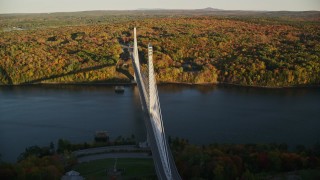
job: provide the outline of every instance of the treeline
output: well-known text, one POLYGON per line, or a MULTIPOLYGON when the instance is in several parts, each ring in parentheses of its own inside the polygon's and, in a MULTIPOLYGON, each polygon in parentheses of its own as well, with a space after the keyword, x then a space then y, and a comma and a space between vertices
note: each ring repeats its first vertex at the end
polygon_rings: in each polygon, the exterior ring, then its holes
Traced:
POLYGON ((6 163, 1 161, 1 153, 0 156, 0 180, 33 180, 37 179, 50 180, 54 180, 61 179, 62 175, 67 171, 71 170, 73 166, 77 163, 77 159, 72 152, 78 150, 90 148, 102 147, 116 145, 135 145, 136 143, 134 134, 128 137, 119 136, 112 141, 105 142, 81 143, 71 143, 69 140, 59 139, 55 148, 55 144, 52 142, 47 146, 40 147, 36 145, 28 147, 19 156, 15 164, 6 163))
POLYGON ((280 87, 306 85, 320 85, 320 22, 316 19, 303 20, 278 18, 254 17, 241 17, 185 16, 170 17, 166 16, 152 16, 124 22, 123 18, 101 25, 90 25, 50 28, 5 32, 0 32, 0 84, 56 83, 119 82, 130 82, 133 72, 128 51, 123 45, 127 45, 133 41, 132 32, 133 27, 138 27, 138 38, 139 48, 142 65, 146 64, 147 54, 147 46, 150 41, 154 48, 154 62, 158 82, 199 83, 229 83, 250 86, 280 87))
POLYGON ((190 144, 187 140, 176 138, 172 139, 170 137, 169 141, 176 164, 179 172, 183 179, 260 179, 269 175, 273 174, 289 172, 305 169, 314 169, 318 172, 318 176, 313 178, 319 178, 320 174, 320 144, 316 144, 313 148, 306 148, 303 146, 297 146, 295 150, 288 150, 287 144, 216 144, 199 146, 190 144))
POLYGON ((82 143, 71 143, 70 141, 62 139, 59 139, 58 142, 57 153, 71 152, 79 150, 93 148, 109 146, 128 145, 136 145, 137 143, 134 135, 131 135, 131 137, 126 137, 118 136, 115 140, 111 141, 103 142, 86 143, 88 142, 82 143))
POLYGON ((23 160, 16 164, 12 164, 1 162, 0 163, 0 178, 4 180, 33 180, 37 179, 56 180, 61 178, 64 172, 64 165, 58 155, 53 155, 51 156, 45 156, 40 158, 35 156, 31 156, 23 160))
POLYGON ((67 140, 63 139, 59 139, 57 143, 57 147, 55 149, 55 145, 52 141, 49 146, 40 147, 35 145, 36 146, 31 146, 26 148, 24 152, 20 154, 17 160, 19 162, 24 160, 31 156, 34 156, 40 158, 56 154, 60 154, 71 153, 74 151, 85 149, 101 147, 109 146, 128 145, 136 145, 137 143, 134 135, 129 136, 131 137, 125 137, 119 136, 112 141, 100 141, 96 142, 96 141, 89 143, 86 142, 82 143, 73 143, 67 140))
MULTIPOLYGON (((287 144, 213 144, 200 146, 191 144, 186 139, 173 138, 169 137, 169 144, 177 167, 182 179, 243 179, 247 180, 260 179, 269 179, 275 175, 280 174, 283 178, 285 173, 292 172, 296 173, 304 170, 308 173, 306 179, 320 179, 320 144, 315 144, 312 148, 307 148, 301 145, 298 146, 294 149, 288 149, 287 144)), ((77 162, 71 151, 83 148, 93 147, 92 144, 73 144, 66 140, 60 139, 56 149, 53 143, 48 146, 43 147, 33 146, 29 147, 21 154, 17 163, 11 164, 0 161, 0 179, 60 179, 63 173, 71 169, 77 162)), ((133 137, 128 138, 118 137, 116 141, 121 142, 134 139, 133 137)))
POLYGON ((0 179, 7 180, 32 180, 36 179, 43 180, 41 179, 50 180, 56 180, 61 178, 65 172, 70 170, 72 166, 73 166, 77 163, 76 159, 70 151, 66 150, 61 152, 61 145, 67 141, 63 140, 59 140, 57 149, 55 148, 54 143, 51 142, 49 146, 40 147, 36 145, 32 146, 26 148, 24 152, 19 155, 17 162, 12 164, 10 163, 0 161, 0 179))

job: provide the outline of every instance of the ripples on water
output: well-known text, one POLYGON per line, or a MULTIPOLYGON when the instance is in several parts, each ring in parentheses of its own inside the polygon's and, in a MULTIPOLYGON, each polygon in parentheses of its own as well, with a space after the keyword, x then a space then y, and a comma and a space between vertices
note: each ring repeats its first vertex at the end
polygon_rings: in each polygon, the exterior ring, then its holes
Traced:
MULTIPOLYGON (((193 143, 201 144, 216 143, 286 143, 290 145, 302 144, 309 146, 320 141, 320 93, 319 88, 269 89, 228 86, 200 86, 160 85, 159 90, 159 96, 167 135, 189 139, 193 143)), ((134 134, 140 141, 145 140, 145 129, 140 106, 138 91, 136 87, 126 86, 124 94, 115 94, 113 86, 99 85, 39 85, 33 86, 0 87, 0 152, 4 160, 13 161, 27 147, 33 145, 48 145, 51 141, 56 142, 60 137, 75 142, 92 141, 95 130, 107 130, 112 138, 134 134)))

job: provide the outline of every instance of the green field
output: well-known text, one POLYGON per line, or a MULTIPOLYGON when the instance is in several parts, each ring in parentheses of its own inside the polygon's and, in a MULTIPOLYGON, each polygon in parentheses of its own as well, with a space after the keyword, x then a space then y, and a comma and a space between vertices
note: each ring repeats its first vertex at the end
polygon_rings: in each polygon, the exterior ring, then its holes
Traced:
POLYGON ((260 173, 253 176, 251 176, 257 179, 295 179, 312 180, 318 180, 320 177, 320 169, 318 168, 316 169, 306 169, 294 171, 283 173, 260 173))
MULTIPOLYGON (((124 158, 122 159, 118 159, 117 162, 117 168, 124 168, 125 170, 121 177, 123 179, 156 179, 156 175, 154 167, 153 160, 151 159, 140 159, 128 158, 124 158)), ((115 159, 105 159, 101 160, 98 160, 85 163, 78 164, 72 169, 79 172, 81 176, 85 177, 87 179, 105 179, 109 176, 106 175, 106 169, 113 168, 115 161, 115 159)))

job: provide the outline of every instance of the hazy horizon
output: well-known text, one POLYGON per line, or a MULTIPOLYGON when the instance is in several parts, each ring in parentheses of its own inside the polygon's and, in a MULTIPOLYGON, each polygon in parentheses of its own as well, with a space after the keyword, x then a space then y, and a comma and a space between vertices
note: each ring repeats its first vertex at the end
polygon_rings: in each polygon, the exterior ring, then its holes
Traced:
POLYGON ((43 13, 66 12, 88 11, 103 10, 129 10, 152 9, 179 9, 183 10, 194 9, 203 9, 208 7, 225 10, 237 10, 260 11, 320 11, 320 1, 316 0, 285 0, 281 1, 273 0, 266 0, 262 2, 257 0, 218 0, 213 1, 207 0, 201 0, 197 1, 191 0, 177 0, 173 1, 167 0, 138 0, 134 1, 130 0, 120 0, 116 1, 106 0, 93 0, 89 1, 81 0, 1 0, 0 5, 0 14, 23 13, 43 13))

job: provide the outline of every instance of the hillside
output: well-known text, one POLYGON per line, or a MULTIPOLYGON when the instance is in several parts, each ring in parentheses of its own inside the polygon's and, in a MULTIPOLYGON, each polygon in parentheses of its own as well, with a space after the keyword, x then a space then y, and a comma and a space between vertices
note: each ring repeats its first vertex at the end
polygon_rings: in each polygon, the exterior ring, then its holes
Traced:
POLYGON ((132 42, 132 30, 135 25, 138 29, 138 41, 142 63, 146 62, 147 43, 151 42, 154 47, 154 57, 158 82, 191 83, 227 83, 248 86, 279 87, 315 85, 320 85, 320 13, 315 11, 305 12, 286 12, 224 11, 207 9, 203 10, 151 10, 129 11, 95 11, 68 13, 0 15, 0 84, 6 85, 11 84, 54 83, 104 83, 131 82, 133 71, 130 62, 128 51, 121 46, 132 42))

